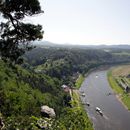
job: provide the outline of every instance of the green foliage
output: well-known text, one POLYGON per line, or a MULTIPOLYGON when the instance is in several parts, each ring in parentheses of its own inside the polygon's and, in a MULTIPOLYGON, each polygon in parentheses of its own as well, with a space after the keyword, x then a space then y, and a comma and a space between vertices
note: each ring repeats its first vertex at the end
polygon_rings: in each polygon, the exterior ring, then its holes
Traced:
POLYGON ((56 113, 56 119, 51 121, 52 120, 46 121, 52 126, 49 126, 49 129, 56 130, 60 130, 63 128, 64 130, 68 130, 68 128, 76 130, 90 130, 92 129, 92 125, 83 109, 78 105, 80 105, 79 100, 79 96, 78 98, 76 93, 74 97, 73 107, 71 108, 63 106, 63 98, 65 95, 61 89, 60 90, 60 85, 63 83, 58 80, 59 79, 53 78, 48 77, 50 76, 45 75, 37 74, 26 70, 17 65, 13 68, 9 67, 10 66, 6 63, 0 60, 0 110, 2 114, 6 129, 13 129, 11 130, 19 129, 25 129, 40 130, 39 125, 43 125, 45 123, 46 119, 41 115, 40 111, 40 107, 43 105, 47 105, 50 107, 54 108, 54 109, 56 113), (38 124, 38 122, 40 122, 43 124, 38 124))
POLYGON ((129 110, 130 110, 130 95, 129 94, 125 94, 122 96, 122 100, 129 110))
POLYGON ((5 0, 0 7, 0 12, 5 20, 2 20, 4 21, 0 23, 0 53, 1 57, 5 60, 10 60, 11 62, 20 63, 22 62, 22 58, 18 59, 20 56, 24 54, 26 50, 30 50, 32 47, 33 46, 29 45, 30 41, 38 40, 42 39, 43 32, 42 30, 42 26, 40 25, 35 25, 28 23, 26 23, 22 20, 27 16, 32 16, 37 14, 42 13, 39 1, 37 0, 5 0))
POLYGON ((116 56, 109 52, 107 52, 103 50, 95 50, 79 49, 71 48, 73 49, 53 48, 36 48, 31 51, 25 54, 24 56, 26 60, 26 62, 33 66, 35 70, 35 72, 43 74, 46 74, 52 77, 55 77, 62 81, 63 81, 64 84, 67 84, 71 86, 74 86, 77 78, 77 72, 78 72, 84 75, 91 69, 95 68, 101 65, 116 64, 117 64, 130 61, 130 58, 126 57, 124 57, 116 56))
POLYGON ((81 85, 84 80, 84 79, 83 75, 79 75, 78 79, 77 79, 75 84, 76 88, 80 88, 81 85))
POLYGON ((7 129, 11 129, 10 128, 14 129, 18 128, 21 129, 25 128, 27 129, 31 129, 31 125, 32 121, 31 116, 33 115, 37 117, 41 117, 40 108, 43 105, 47 105, 50 107, 54 108, 55 112, 56 112, 57 116, 59 116, 63 106, 63 93, 60 89, 61 84, 59 80, 54 78, 55 79, 53 79, 48 76, 35 74, 36 73, 29 72, 19 66, 15 66, 14 68, 8 67, 10 66, 2 61, 0 61, 0 110, 3 115, 4 119, 4 122, 6 122, 7 129))
POLYGON ((54 130, 59 130, 63 129, 64 130, 69 130, 67 129, 72 130, 93 130, 92 125, 87 117, 86 113, 81 109, 79 108, 74 107, 76 108, 67 108, 64 113, 65 113, 63 117, 62 115, 61 118, 60 118, 58 123, 54 126, 54 130))
POLYGON ((53 126, 53 130, 59 130, 63 129, 64 130, 69 130, 67 129, 72 130, 93 130, 93 126, 88 117, 84 109, 83 110, 83 106, 81 104, 78 92, 77 91, 73 91, 72 95, 73 95, 72 97, 73 99, 71 103, 72 105, 72 107, 65 108, 62 114, 59 119, 55 122, 54 122, 53 126))

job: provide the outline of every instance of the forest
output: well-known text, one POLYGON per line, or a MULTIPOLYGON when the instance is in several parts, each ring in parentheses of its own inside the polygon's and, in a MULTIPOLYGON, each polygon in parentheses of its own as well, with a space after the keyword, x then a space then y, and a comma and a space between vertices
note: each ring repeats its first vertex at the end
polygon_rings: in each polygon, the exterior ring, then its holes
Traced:
POLYGON ((130 56, 128 51, 123 49, 111 49, 108 51, 107 52, 105 48, 103 49, 89 49, 71 48, 72 49, 64 48, 51 47, 49 48, 42 48, 38 47, 27 53, 24 56, 25 63, 24 65, 26 68, 31 69, 31 68, 35 70, 35 72, 42 73, 46 74, 50 76, 55 77, 63 81, 68 84, 69 82, 73 83, 74 82, 73 79, 75 77, 76 73, 82 73, 83 75, 87 73, 90 69, 103 65, 112 65, 117 64, 126 63, 130 61, 130 56), (126 52, 126 55, 122 55, 121 56, 122 52, 126 52), (67 79, 72 79, 71 81, 67 79))

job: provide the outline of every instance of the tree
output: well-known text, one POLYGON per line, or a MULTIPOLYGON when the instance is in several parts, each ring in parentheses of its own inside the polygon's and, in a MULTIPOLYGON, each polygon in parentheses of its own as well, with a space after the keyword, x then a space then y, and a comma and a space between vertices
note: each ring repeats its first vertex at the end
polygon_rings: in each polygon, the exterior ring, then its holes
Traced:
POLYGON ((25 17, 36 15, 43 12, 41 9, 40 4, 38 0, 0 0, 0 13, 3 18, 3 22, 0 23, 0 56, 4 59, 8 60, 14 63, 19 63, 21 60, 20 56, 22 55, 27 51, 33 48, 32 44, 31 46, 31 41, 43 39, 43 35, 42 26, 40 25, 35 25, 30 23, 26 23, 23 21, 25 17))

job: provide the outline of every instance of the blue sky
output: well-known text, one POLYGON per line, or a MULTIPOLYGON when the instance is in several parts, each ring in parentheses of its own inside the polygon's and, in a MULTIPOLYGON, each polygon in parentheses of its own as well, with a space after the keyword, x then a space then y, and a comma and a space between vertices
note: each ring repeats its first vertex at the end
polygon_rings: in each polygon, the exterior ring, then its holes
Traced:
POLYGON ((61 43, 82 44, 130 44, 130 0, 40 0, 42 8, 45 12, 44 14, 37 16, 39 17, 34 17, 28 20, 35 23, 37 23, 42 24, 45 32, 43 41, 44 40, 50 41, 56 43, 61 43))

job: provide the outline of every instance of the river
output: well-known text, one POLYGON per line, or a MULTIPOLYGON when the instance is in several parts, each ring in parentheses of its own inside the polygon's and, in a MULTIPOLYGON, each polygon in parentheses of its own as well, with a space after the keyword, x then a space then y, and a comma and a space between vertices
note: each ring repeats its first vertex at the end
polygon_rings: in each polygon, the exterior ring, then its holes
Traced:
POLYGON ((117 98, 110 86, 107 79, 107 70, 101 70, 99 71, 95 71, 88 75, 82 85, 80 89, 80 91, 84 91, 85 93, 85 97, 81 96, 82 103, 83 102, 89 102, 90 104, 90 106, 84 105, 85 109, 93 123, 94 127, 95 130, 130 130, 130 113, 122 104, 117 98), (103 114, 103 116, 102 116, 94 109, 97 107, 98 107, 102 110, 103 114))

